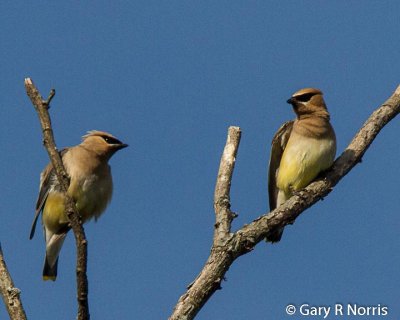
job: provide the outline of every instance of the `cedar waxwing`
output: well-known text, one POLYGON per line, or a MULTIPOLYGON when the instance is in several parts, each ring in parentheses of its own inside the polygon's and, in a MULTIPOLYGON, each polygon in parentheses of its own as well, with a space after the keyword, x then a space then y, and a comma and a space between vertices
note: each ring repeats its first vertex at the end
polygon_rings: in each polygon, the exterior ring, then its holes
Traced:
MULTIPOLYGON (((277 208, 294 194, 293 193, 304 188, 309 184, 323 171, 331 167, 335 158, 336 150, 336 140, 335 133, 330 123, 330 116, 328 112, 320 90, 312 88, 306 88, 298 91, 286 102, 291 104, 297 117, 294 121, 289 121, 283 124, 276 133, 272 141, 269 169, 268 181, 270 210, 277 208)), ((267 235, 266 240, 273 243, 280 241, 283 232, 283 228, 267 235)))
MULTIPOLYGON (((117 139, 109 133, 100 131, 89 131, 87 135, 82 137, 82 143, 76 146, 63 149, 60 153, 66 171, 71 179, 67 194, 73 198, 83 223, 94 217, 96 221, 105 209, 111 199, 113 186, 112 182, 111 169, 107 162, 115 152, 128 146, 117 139)), ((46 253, 43 271, 43 280, 55 280, 57 276, 58 257, 65 238, 70 228, 69 222, 65 212, 64 197, 54 170, 50 162, 40 175, 40 189, 37 201, 35 214, 29 239, 33 238, 38 217, 41 211, 46 244, 46 253)))

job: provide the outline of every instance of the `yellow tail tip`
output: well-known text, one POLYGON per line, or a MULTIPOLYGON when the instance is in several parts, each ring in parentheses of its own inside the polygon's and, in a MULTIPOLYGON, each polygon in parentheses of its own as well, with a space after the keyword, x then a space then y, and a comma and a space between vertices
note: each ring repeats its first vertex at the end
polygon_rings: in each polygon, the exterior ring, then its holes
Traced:
POLYGON ((50 281, 48 280, 55 281, 56 280, 56 276, 43 276, 43 280, 46 281, 50 281))

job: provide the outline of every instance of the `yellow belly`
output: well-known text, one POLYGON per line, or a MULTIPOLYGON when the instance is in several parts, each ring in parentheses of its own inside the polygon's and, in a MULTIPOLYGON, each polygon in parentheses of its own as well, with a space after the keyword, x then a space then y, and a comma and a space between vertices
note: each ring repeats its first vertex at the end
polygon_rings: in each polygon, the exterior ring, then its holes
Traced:
POLYGON ((297 191, 305 187, 317 177, 320 172, 327 169, 332 165, 336 151, 335 140, 326 139, 297 138, 293 140, 291 136, 283 153, 279 169, 277 180, 277 184, 278 188, 288 194, 293 190, 297 191))
POLYGON ((43 210, 42 217, 42 221, 45 226, 49 230, 53 233, 57 233, 62 227, 68 224, 68 220, 65 214, 64 197, 61 193, 55 192, 51 192, 48 196, 45 204, 43 210))
MULTIPOLYGON (((85 184, 80 185, 72 181, 68 190, 68 194, 74 199, 78 211, 84 223, 94 217, 97 219, 105 209, 112 195, 112 184, 111 179, 109 182, 105 183, 96 182, 95 184, 85 184)), ((68 219, 65 213, 65 203, 64 205, 65 198, 61 193, 52 191, 48 196, 43 209, 42 218, 43 223, 49 231, 56 233, 68 224, 68 219)))

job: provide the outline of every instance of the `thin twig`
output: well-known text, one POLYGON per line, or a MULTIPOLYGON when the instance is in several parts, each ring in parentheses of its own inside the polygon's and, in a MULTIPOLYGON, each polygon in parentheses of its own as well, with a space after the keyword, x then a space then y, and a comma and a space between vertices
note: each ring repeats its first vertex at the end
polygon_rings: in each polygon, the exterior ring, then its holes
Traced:
POLYGON ((27 94, 35 108, 38 114, 42 129, 44 144, 56 173, 58 180, 65 195, 66 200, 65 207, 66 213, 71 225, 75 238, 77 250, 77 263, 76 267, 77 289, 78 313, 77 319, 82 320, 90 319, 88 300, 88 283, 86 271, 87 271, 87 242, 83 226, 82 225, 79 213, 77 211, 74 201, 68 196, 67 192, 69 185, 69 178, 64 167, 60 156, 55 144, 50 116, 48 111, 49 105, 55 94, 55 89, 51 90, 47 100, 44 100, 30 78, 25 78, 25 86, 27 94))
POLYGON ((26 320, 26 315, 20 297, 20 290, 15 287, 10 274, 7 268, 3 255, 2 249, 0 243, 0 292, 3 298, 3 300, 11 320, 26 320))
MULTIPOLYGON (((278 208, 267 214, 261 215, 251 223, 246 225, 229 237, 225 237, 226 241, 223 245, 217 247, 213 245, 210 255, 203 269, 186 291, 179 299, 169 320, 192 320, 216 290, 220 289, 220 284, 233 262, 240 256, 249 252, 272 231, 291 223, 306 209, 330 193, 335 185, 356 165, 360 162, 362 157, 382 128, 400 112, 400 85, 391 97, 375 111, 371 115, 356 135, 348 147, 336 161, 331 169, 320 179, 314 182, 291 198, 278 208)), ((224 207, 230 209, 229 187, 223 193, 224 207)), ((235 148, 225 148, 220 165, 226 158, 225 150, 230 150, 230 158, 237 154, 238 143, 235 148)), ((230 186, 231 176, 228 181, 217 181, 217 185, 230 186)), ((221 230, 226 234, 230 229, 230 223, 221 230)), ((230 139, 231 131, 228 135, 227 146, 230 139)), ((215 229, 222 228, 217 224, 215 229)), ((239 130, 231 127, 230 130, 239 130)), ((222 219, 223 215, 216 220, 222 219)))

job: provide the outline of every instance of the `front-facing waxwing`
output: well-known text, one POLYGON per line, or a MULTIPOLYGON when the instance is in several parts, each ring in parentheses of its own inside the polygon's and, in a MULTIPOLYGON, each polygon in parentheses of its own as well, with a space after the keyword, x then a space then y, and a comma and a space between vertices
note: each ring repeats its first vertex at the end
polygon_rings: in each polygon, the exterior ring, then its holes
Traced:
MULTIPOLYGON (((113 185, 109 160, 115 152, 128 146, 107 132, 97 131, 89 131, 83 138, 82 143, 76 146, 63 149, 60 153, 67 173, 70 179, 70 183, 67 193, 75 201, 77 209, 84 223, 94 217, 96 221, 106 208, 112 196, 113 185)), ((39 193, 36 205, 36 209, 29 239, 33 238, 38 217, 41 212, 46 244, 46 253, 43 271, 43 280, 56 280, 57 274, 58 256, 66 236, 70 228, 68 219, 65 213, 65 197, 62 192, 54 170, 50 162, 41 173, 39 193)))
MULTIPOLYGON (((268 182, 270 211, 277 208, 292 196, 294 192, 298 191, 304 188, 309 184, 323 171, 328 169, 333 163, 336 152, 336 140, 335 133, 330 123, 330 117, 321 91, 313 88, 306 88, 300 90, 293 94, 287 102, 292 105, 294 111, 297 117, 294 121, 289 121, 283 124, 276 133, 272 141, 269 169, 268 182)), ((267 235, 266 240, 272 242, 277 242, 281 239, 283 228, 267 235)))

